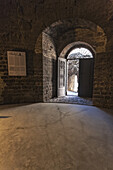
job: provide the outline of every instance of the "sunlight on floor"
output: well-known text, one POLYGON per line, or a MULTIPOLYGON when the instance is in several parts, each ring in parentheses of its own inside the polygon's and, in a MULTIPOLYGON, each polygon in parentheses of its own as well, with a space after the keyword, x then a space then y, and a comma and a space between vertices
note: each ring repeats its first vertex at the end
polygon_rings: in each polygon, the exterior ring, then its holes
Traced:
POLYGON ((67 91, 67 96, 78 96, 78 93, 77 92, 67 91))

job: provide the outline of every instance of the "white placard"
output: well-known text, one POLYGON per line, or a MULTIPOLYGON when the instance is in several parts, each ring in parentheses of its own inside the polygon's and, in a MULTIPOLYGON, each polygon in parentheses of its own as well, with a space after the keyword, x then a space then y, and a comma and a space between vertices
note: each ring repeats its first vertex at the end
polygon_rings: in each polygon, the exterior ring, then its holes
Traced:
POLYGON ((26 76, 26 56, 25 52, 10 51, 7 51, 8 63, 8 75, 11 76, 26 76))

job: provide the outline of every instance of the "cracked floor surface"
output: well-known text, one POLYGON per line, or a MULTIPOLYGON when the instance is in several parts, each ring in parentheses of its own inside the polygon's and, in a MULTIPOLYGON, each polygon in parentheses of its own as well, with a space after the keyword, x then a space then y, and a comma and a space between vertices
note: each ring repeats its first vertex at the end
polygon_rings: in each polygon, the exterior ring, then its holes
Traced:
POLYGON ((113 111, 107 110, 102 110, 93 106, 58 104, 53 103, 45 104, 41 104, 22 105, 0 106, 0 170, 113 170, 113 111))

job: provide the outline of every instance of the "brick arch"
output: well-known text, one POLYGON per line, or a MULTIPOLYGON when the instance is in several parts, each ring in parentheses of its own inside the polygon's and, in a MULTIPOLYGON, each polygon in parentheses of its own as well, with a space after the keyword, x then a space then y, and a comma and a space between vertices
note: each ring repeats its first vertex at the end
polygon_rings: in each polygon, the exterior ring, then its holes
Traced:
MULTIPOLYGON (((108 2, 105 0, 101 1, 103 2, 96 0, 91 0, 93 1, 88 0, 83 2, 84 1, 77 1, 77 3, 74 3, 76 2, 72 0, 68 1, 66 0, 58 1, 56 0, 53 4, 53 1, 51 0, 47 1, 42 1, 40 2, 34 1, 31 3, 26 3, 25 8, 24 7, 25 12, 24 16, 26 19, 26 13, 28 13, 31 18, 32 20, 33 18, 33 29, 32 27, 33 32, 37 30, 37 28, 39 28, 41 32, 40 33, 46 28, 52 24, 52 23, 56 23, 59 20, 70 20, 70 18, 73 18, 73 20, 77 17, 92 21, 93 23, 97 23, 97 25, 101 24, 101 27, 107 27, 107 25, 109 22, 107 19, 108 15, 106 14, 109 13, 110 9, 112 10, 111 2, 110 2, 111 0, 108 2), (107 10, 108 7, 108 12, 107 10)), ((20 2, 20 6, 21 8, 22 4, 25 4, 25 2, 20 2)))
POLYGON ((91 21, 87 19, 82 18, 78 18, 74 17, 76 18, 70 18, 63 20, 59 20, 55 22, 54 22, 48 26, 44 26, 42 32, 45 32, 54 38, 57 36, 58 37, 59 37, 63 34, 61 33, 66 33, 70 30, 81 29, 88 29, 94 32, 100 32, 107 35, 106 31, 107 30, 103 28, 105 27, 102 27, 98 24, 91 21))
POLYGON ((52 24, 43 31, 44 32, 50 36, 53 40, 57 48, 57 53, 59 56, 61 52, 65 47, 66 46, 71 43, 74 42, 80 41, 85 42, 89 44, 94 48, 97 53, 104 52, 106 52, 107 41, 107 37, 103 29, 98 25, 90 21, 79 18, 74 18, 76 19, 60 20, 52 24))
POLYGON ((95 58, 96 53, 95 49, 89 44, 84 42, 78 41, 79 42, 74 42, 70 44, 67 45, 62 51, 59 56, 59 57, 63 58, 67 58, 67 57, 72 50, 76 48, 83 47, 88 49, 93 55, 95 58))
POLYGON ((58 54, 60 54, 60 53, 65 47, 66 46, 71 43, 73 42, 77 42, 80 41, 85 42, 89 44, 95 49, 96 53, 106 52, 107 37, 106 36, 102 29, 98 26, 97 27, 97 28, 95 32, 89 29, 85 28, 76 28, 73 30, 71 30, 63 34, 57 41, 57 46, 59 43, 58 54))
MULTIPOLYGON (((67 20, 63 21, 59 20, 59 21, 54 23, 49 27, 48 27, 43 31, 41 35, 42 37, 42 43, 41 41, 42 47, 41 51, 42 59, 42 68, 43 66, 42 72, 43 78, 42 82, 43 86, 43 101, 47 101, 49 99, 53 97, 56 97, 57 73, 57 59, 61 54, 61 53, 65 47, 72 43, 72 44, 76 42, 85 42, 83 45, 90 49, 91 50, 95 53, 96 53, 95 61, 94 84, 94 94, 93 96, 94 104, 98 106, 102 106, 106 105, 107 106, 112 103, 106 102, 105 96, 109 96, 111 84, 109 83, 108 85, 106 77, 110 77, 108 72, 107 76, 103 73, 107 72, 107 57, 111 56, 107 54, 106 50, 107 42, 107 37, 103 29, 99 26, 89 21, 81 19, 75 19, 76 22, 74 24, 74 20, 67 20), (90 44, 91 47, 92 45, 92 50, 88 45, 86 44, 90 44), (103 87, 101 86, 104 81, 104 85, 103 87), (44 46, 43 47, 43 42, 45 42, 44 46), (47 47, 48 46, 50 48, 45 48, 45 46, 47 47), (56 55, 53 55, 53 51, 54 53, 56 55), (100 72, 100 68, 102 68, 101 70, 100 72), (101 98, 101 102, 100 104, 100 100, 101 98)), ((69 49, 74 48, 74 45, 69 48, 69 49)), ((78 44, 81 45, 80 43, 78 44)))
POLYGON ((84 28, 84 27, 88 29, 90 28, 92 31, 96 31, 97 27, 98 26, 94 23, 88 20, 87 20, 80 18, 69 18, 71 19, 63 20, 59 20, 53 23, 49 26, 44 29, 44 32, 48 33, 50 35, 60 36, 62 33, 62 31, 65 32, 70 29, 75 28, 84 28))

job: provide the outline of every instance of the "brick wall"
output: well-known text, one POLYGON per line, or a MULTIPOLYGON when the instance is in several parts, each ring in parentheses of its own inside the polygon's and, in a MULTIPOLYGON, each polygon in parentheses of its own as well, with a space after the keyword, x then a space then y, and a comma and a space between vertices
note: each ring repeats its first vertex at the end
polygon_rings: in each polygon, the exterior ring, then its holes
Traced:
POLYGON ((57 62, 56 51, 54 43, 51 37, 47 34, 43 32, 43 42, 42 40, 43 48, 43 101, 47 101, 47 100, 57 96, 57 62))
POLYGON ((56 95, 56 85, 57 78, 55 79, 53 78, 57 76, 56 71, 57 63, 56 52, 59 57, 62 50, 70 43, 81 40, 86 42, 93 46, 97 53, 96 59, 95 72, 95 77, 94 104, 99 105, 100 97, 102 100, 102 105, 111 107, 112 105, 113 90, 112 85, 113 72, 112 67, 113 62, 112 58, 113 30, 113 11, 112 7, 113 5, 112 1, 100 0, 81 0, 77 1, 73 0, 64 0, 60 1, 56 0, 53 3, 53 0, 37 0, 39 1, 33 0, 32 1, 28 0, 21 1, 15 0, 1 0, 0 3, 0 69, 0 104, 7 103, 12 103, 35 102, 42 101, 47 99, 56 95), (9 50, 18 50, 26 52, 27 60, 27 77, 8 77, 7 52, 9 50), (45 52, 42 49, 42 31, 49 26, 51 31, 48 35, 49 36, 48 40, 44 42, 45 46, 49 43, 48 47, 43 47, 46 49, 45 52), (104 40, 104 38, 100 30, 97 31, 95 36, 95 29, 97 29, 97 25, 99 25, 105 33, 107 37, 107 51, 105 48, 105 41, 102 40, 102 36, 104 40), (61 23, 59 27, 55 22, 61 23), (98 78, 99 71, 101 79, 98 78), (87 33, 87 41, 86 40, 86 31, 87 33), (55 26, 51 26, 52 23, 55 26), (105 67, 109 65, 109 68, 105 67))
POLYGON ((94 80, 94 84, 93 99, 94 105, 104 107, 109 107, 109 108, 113 107, 113 76, 112 78, 113 73, 113 69, 112 65, 113 61, 113 53, 99 53, 101 54, 97 54, 95 59, 94 80))
MULTIPOLYGON (((0 64, 0 78, 1 76, 0 83, 0 103, 18 103, 31 102, 35 102, 42 101, 42 82, 42 55, 37 55, 32 51, 26 50, 26 52, 24 48, 24 50, 26 53, 26 57, 27 75, 25 76, 9 76, 8 73, 8 66, 7 55, 5 54, 1 57, 0 64), (40 67, 38 66, 37 68, 36 63, 36 61, 38 65, 40 62, 40 67)), ((22 52, 22 49, 21 50, 22 52)))

